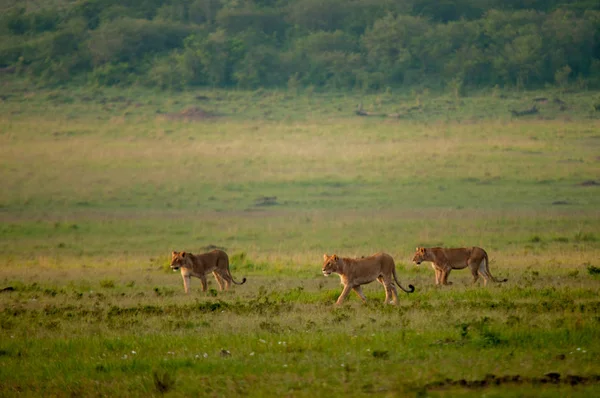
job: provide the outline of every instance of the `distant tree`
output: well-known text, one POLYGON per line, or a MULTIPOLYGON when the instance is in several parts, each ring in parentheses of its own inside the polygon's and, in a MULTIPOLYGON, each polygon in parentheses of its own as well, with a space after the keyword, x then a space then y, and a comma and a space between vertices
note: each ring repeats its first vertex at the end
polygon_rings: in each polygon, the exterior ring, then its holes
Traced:
POLYGON ((163 4, 165 0, 145 0, 141 1, 137 0, 80 0, 73 5, 68 11, 67 18, 78 17, 83 17, 87 22, 89 29, 96 29, 103 21, 102 17, 107 11, 116 6, 123 12, 119 17, 128 17, 136 19, 151 19, 155 16, 157 11, 163 4))
POLYGON ((480 46, 481 38, 481 31, 480 26, 476 21, 462 21, 433 24, 426 30, 415 53, 419 60, 423 73, 437 75, 442 78, 452 79, 459 75, 465 77, 465 82, 474 83, 479 81, 482 77, 478 66, 482 61, 482 51, 480 46))
POLYGON ((299 0, 291 2, 287 9, 287 19, 289 23, 309 32, 322 31, 333 31, 343 29, 345 20, 349 16, 349 12, 346 0, 299 0))
POLYGON ((2 17, 2 23, 9 33, 17 35, 21 35, 24 34, 30 30, 30 22, 28 16, 25 15, 25 8, 20 7, 18 8, 14 8, 10 10, 4 15, 2 17))
POLYGON ((555 72, 565 65, 569 65, 572 71, 573 75, 589 74, 591 63, 596 42, 600 37, 598 33, 599 26, 594 24, 593 20, 578 16, 572 11, 558 10, 547 16, 542 25, 542 32, 545 38, 547 44, 545 50, 547 65, 546 75, 549 81, 553 79, 555 72))
POLYGON ((170 3, 166 3, 159 7, 156 12, 155 19, 160 19, 173 22, 182 22, 187 23, 189 20, 189 6, 188 2, 174 2, 170 3))
POLYGON ((280 66, 280 54, 274 47, 263 45, 253 46, 247 50, 242 58, 234 65, 233 78, 237 85, 242 88, 248 88, 281 86, 286 82, 288 77, 282 70, 280 66))
POLYGON ((217 13, 221 9, 222 5, 220 0, 195 0, 190 4, 189 11, 189 22, 197 24, 206 24, 210 25, 215 22, 217 13))
POLYGON ((516 83, 517 87, 522 88, 529 83, 531 79, 539 78, 543 63, 543 45, 541 35, 533 34, 521 35, 515 38, 511 42, 505 43, 504 47, 494 59, 493 62, 498 74, 508 83, 516 83))
POLYGON ((543 43, 540 26, 545 16, 534 11, 526 11, 506 12, 492 10, 481 20, 482 34, 482 46, 492 66, 490 83, 511 84, 521 87, 530 82, 540 81, 543 63, 543 43))
POLYGON ((572 70, 568 65, 567 65, 555 71, 554 79, 556 83, 560 88, 564 89, 567 87, 572 70))
POLYGON ((431 19, 432 21, 443 22, 456 21, 462 19, 471 20, 480 18, 487 9, 485 0, 412 0, 413 5, 412 10, 413 15, 431 19))
POLYGON ((16 3, 0 15, 0 66, 18 66, 18 71, 48 83, 65 83, 85 73, 94 84, 120 85, 143 79, 159 87, 177 89, 190 85, 254 87, 289 86, 298 91, 300 87, 377 89, 401 84, 416 89, 420 87, 440 88, 459 87, 461 92, 471 86, 515 85, 524 88, 577 81, 581 87, 600 87, 600 2, 591 0, 144 0, 78 0, 60 3, 60 10, 46 3, 43 7, 26 7, 16 3))
POLYGON ((88 45, 94 66, 108 62, 119 63, 125 62, 131 64, 140 63, 148 54, 155 54, 182 47, 184 38, 194 31, 191 28, 183 25, 159 21, 151 21, 139 19, 123 18, 104 24, 90 33, 90 38, 88 45))
POLYGON ((404 82, 404 75, 408 69, 419 69, 423 66, 419 64, 418 49, 429 27, 429 23, 422 18, 402 15, 396 16, 390 14, 375 22, 374 26, 366 31, 362 38, 362 45, 366 54, 368 65, 371 69, 383 73, 390 84, 397 84, 404 82))
POLYGON ((267 35, 283 39, 285 31, 288 27, 281 12, 271 9, 264 10, 251 8, 229 9, 224 8, 219 11, 216 16, 217 25, 230 33, 239 33, 250 29, 267 35))
POLYGON ((304 85, 311 85, 319 87, 330 86, 341 88, 344 81, 346 87, 352 87, 355 80, 353 70, 361 66, 362 61, 359 52, 359 45, 354 37, 341 31, 330 32, 320 31, 298 39, 293 44, 292 48, 288 54, 287 69, 290 75, 296 75, 304 85))
POLYGON ((345 32, 358 36, 362 35, 368 28, 372 27, 375 22, 389 14, 395 15, 404 14, 410 14, 411 9, 411 5, 409 1, 386 0, 349 0, 344 3, 347 11, 344 16, 343 25, 339 28, 345 32))
POLYGON ((235 66, 239 61, 245 55, 246 49, 244 42, 238 38, 228 35, 224 29, 219 29, 214 32, 207 34, 199 34, 186 39, 182 58, 189 81, 198 84, 205 84, 217 87, 222 87, 229 86, 235 83, 233 74, 235 66))

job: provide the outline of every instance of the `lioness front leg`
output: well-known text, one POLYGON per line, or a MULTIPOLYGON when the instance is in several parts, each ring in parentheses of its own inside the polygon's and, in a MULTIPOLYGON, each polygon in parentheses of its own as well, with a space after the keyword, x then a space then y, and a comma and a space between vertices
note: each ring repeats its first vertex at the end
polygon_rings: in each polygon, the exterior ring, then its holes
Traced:
POLYGON ((452 285, 452 282, 448 282, 448 277, 451 270, 449 267, 442 270, 442 283, 445 285, 452 285))
POLYGON ((435 276, 435 283, 436 285, 440 285, 442 282, 442 270, 434 266, 435 276))
POLYGON ((361 286, 359 285, 360 286, 355 286, 353 289, 366 305, 367 301, 367 300, 364 294, 363 294, 361 286))
POLYGON ((188 294, 189 292, 189 288, 191 276, 189 275, 182 275, 183 280, 184 288, 185 293, 188 294))
POLYGON ((336 305, 339 305, 343 303, 343 302, 350 292, 352 288, 351 287, 348 283, 347 285, 344 285, 344 288, 337 301, 336 300, 336 305))

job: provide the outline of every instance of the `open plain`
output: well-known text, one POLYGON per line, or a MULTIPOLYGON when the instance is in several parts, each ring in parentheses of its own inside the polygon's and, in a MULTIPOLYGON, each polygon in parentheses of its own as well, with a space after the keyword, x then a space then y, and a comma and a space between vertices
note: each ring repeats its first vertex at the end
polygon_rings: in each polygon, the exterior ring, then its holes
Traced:
POLYGON ((592 396, 600 394, 600 122, 592 106, 597 94, 562 94, 560 111, 550 100, 535 116, 513 117, 509 110, 527 107, 536 93, 481 94, 472 98, 420 97, 418 111, 413 111, 414 97, 390 94, 365 96, 310 93, 211 91, 163 94, 131 89, 40 90, 15 82, 5 82, 0 118, 0 396, 362 396, 592 396), (383 305, 384 290, 376 282, 366 286, 367 306, 352 294, 343 306, 333 307, 341 291, 338 277, 321 275, 323 253, 359 258, 383 250, 394 257, 400 282, 416 286, 413 294, 400 294, 398 307, 383 305), (411 261, 416 246, 481 246, 488 251, 493 276, 509 279, 505 284, 472 285, 468 270, 451 272, 452 286, 434 287, 434 273, 429 265, 414 266, 411 261), (222 293, 210 275, 208 293, 201 292, 199 279, 193 279, 189 296, 184 294, 181 276, 168 269, 171 251, 205 252, 216 246, 229 252, 233 277, 249 281, 222 293), (362 117, 353 113, 359 102, 380 116, 362 117))

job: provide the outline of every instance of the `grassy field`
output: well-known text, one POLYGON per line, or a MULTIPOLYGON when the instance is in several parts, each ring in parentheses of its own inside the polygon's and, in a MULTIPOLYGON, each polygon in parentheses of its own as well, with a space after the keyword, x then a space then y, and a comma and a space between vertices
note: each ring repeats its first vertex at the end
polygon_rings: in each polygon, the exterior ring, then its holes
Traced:
POLYGON ((37 90, 28 84, 4 81, 0 125, 0 396, 189 396, 361 396, 591 396, 600 394, 600 123, 594 107, 598 93, 524 93, 491 91, 463 98, 425 93, 365 95, 349 93, 204 91, 166 94, 134 89, 37 90), (320 272, 323 253, 361 256, 384 250, 395 258, 401 283, 415 285, 416 293, 401 296, 398 307, 383 306, 384 291, 376 282, 364 289, 370 303, 363 306, 354 294, 342 308, 332 306, 341 290, 337 277, 324 278, 320 272), (509 282, 493 286, 471 285, 468 271, 451 272, 452 287, 435 288, 432 268, 411 264, 414 247, 482 245, 490 255, 492 274, 509 282), (192 280, 192 294, 185 296, 180 276, 167 269, 171 250, 204 251, 217 245, 231 254, 233 276, 249 282, 220 293, 210 276, 208 293, 201 293, 199 279, 192 280), (534 102, 541 112, 517 118, 509 111, 529 108, 534 102), (383 116, 360 117, 353 113, 360 102, 364 110, 383 116))

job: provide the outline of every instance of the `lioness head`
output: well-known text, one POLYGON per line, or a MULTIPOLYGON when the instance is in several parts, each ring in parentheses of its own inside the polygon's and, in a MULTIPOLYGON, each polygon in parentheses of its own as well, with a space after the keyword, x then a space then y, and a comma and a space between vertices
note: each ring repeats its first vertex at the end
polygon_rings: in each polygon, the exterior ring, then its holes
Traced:
POLYGON ((420 265, 422 261, 426 261, 426 248, 422 247, 421 248, 417 247, 416 250, 415 254, 412 261, 418 265, 420 265))
POLYGON ((170 267, 175 271, 176 271, 187 263, 187 259, 188 255, 186 252, 179 252, 173 251, 172 254, 172 258, 170 267))
POLYGON ((336 255, 329 256, 326 254, 324 254, 324 261, 322 269, 322 272, 324 276, 328 276, 333 272, 337 270, 337 266, 339 259, 340 258, 336 255))

